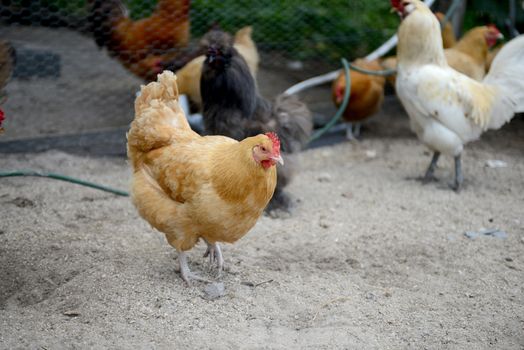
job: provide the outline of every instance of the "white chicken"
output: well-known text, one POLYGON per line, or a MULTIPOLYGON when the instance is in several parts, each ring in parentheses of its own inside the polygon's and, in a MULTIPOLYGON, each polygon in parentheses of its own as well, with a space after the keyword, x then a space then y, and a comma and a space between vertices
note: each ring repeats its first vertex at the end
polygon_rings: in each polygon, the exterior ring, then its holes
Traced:
POLYGON ((456 71, 448 66, 443 49, 439 22, 426 5, 419 0, 391 0, 392 5, 402 19, 398 32, 399 39, 397 52, 398 62, 396 84, 396 91, 409 116, 412 130, 416 133, 419 139, 435 153, 422 181, 427 182, 434 179, 434 172, 440 153, 453 156, 455 160, 455 179, 451 187, 456 191, 460 190, 463 180, 461 165, 461 154, 465 143, 478 139, 483 132, 489 129, 497 129, 510 120, 516 113, 524 111, 524 35, 517 37, 504 46, 493 62, 490 72, 480 83, 456 71))

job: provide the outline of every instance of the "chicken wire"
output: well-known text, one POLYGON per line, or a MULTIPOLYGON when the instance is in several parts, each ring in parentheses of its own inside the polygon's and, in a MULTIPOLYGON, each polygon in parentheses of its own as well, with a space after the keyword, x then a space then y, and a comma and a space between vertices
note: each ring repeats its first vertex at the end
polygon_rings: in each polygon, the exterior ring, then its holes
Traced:
MULTIPOLYGON (((87 131, 127 126, 133 117, 133 103, 136 91, 144 81, 125 68, 121 61, 109 55, 106 49, 96 45, 89 23, 90 3, 79 0, 1 0, 0 17, 0 40, 7 40, 16 50, 16 63, 11 80, 6 89, 8 97, 3 106, 6 116, 4 140, 60 134, 73 134, 87 131)), ((339 58, 344 57, 350 59, 364 56, 378 46, 396 31, 398 20, 390 11, 389 1, 296 0, 278 1, 225 0, 219 1, 193 0, 190 4, 190 41, 182 48, 164 47, 165 52, 190 51, 198 47, 201 36, 214 26, 231 33, 247 25, 253 26, 253 38, 257 45, 261 58, 260 65, 262 70, 258 78, 262 93, 269 97, 281 92, 294 83, 318 73, 323 73, 339 66, 339 58)), ((157 1, 128 0, 123 2, 133 20, 147 18, 154 11, 157 1)))

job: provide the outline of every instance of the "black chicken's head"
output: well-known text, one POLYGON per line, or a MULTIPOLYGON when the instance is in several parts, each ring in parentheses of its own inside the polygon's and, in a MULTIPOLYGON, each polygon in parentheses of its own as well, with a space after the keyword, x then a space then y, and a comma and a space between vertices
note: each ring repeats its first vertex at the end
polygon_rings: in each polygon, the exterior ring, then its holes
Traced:
POLYGON ((210 66, 216 68, 226 66, 229 62, 231 58, 231 53, 226 50, 223 49, 214 45, 212 45, 208 47, 208 48, 206 56, 207 62, 210 66))
POLYGON ((211 30, 202 40, 202 44, 207 47, 206 56, 206 63, 211 67, 217 69, 222 68, 228 66, 233 54, 233 38, 227 33, 223 32, 219 30, 211 30))

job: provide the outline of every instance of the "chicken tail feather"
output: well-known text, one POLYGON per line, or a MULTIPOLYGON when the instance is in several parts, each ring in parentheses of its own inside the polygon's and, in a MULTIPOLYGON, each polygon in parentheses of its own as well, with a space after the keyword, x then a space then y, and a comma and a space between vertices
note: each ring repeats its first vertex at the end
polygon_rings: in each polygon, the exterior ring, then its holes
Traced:
POLYGON ((494 86, 498 92, 498 98, 495 103, 491 115, 491 119, 487 127, 490 129, 496 129, 500 127, 511 119, 515 113, 524 112, 524 35, 520 35, 506 44, 497 55, 492 64, 488 75, 484 78, 483 83, 494 86))
POLYGON ((141 88, 140 94, 135 101, 135 118, 127 135, 128 141, 128 155, 132 160, 141 154, 159 148, 167 146, 178 140, 185 139, 198 135, 191 130, 183 111, 178 102, 178 91, 175 74, 169 71, 165 71, 158 75, 158 81, 149 83, 141 88))
POLYGON ((283 151, 289 153, 299 152, 307 145, 313 129, 313 123, 312 114, 305 104, 300 101, 297 96, 293 95, 282 94, 277 97, 274 106, 273 114, 277 119, 277 133, 281 139, 283 151))

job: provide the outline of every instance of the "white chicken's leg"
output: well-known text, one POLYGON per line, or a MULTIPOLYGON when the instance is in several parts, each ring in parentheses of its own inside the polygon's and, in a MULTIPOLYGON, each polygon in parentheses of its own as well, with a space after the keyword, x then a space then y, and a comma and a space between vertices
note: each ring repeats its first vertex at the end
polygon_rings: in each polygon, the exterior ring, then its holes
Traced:
POLYGON ((201 281, 203 282, 210 283, 210 281, 200 277, 200 276, 193 274, 190 270, 188 265, 187 254, 187 253, 183 251, 179 251, 178 254, 179 252, 178 258, 180 266, 180 272, 183 279, 187 284, 188 286, 191 285, 191 280, 201 281))
POLYGON ((463 178, 461 162, 461 154, 455 156, 455 178, 454 182, 451 186, 451 187, 454 191, 458 192, 462 189, 461 188, 463 182, 463 178))
POLYGON ((206 241, 206 243, 208 247, 204 255, 204 257, 210 256, 209 257, 210 264, 212 264, 216 261, 218 269, 218 276, 220 277, 223 269, 224 263, 223 255, 222 254, 221 249, 218 243, 216 243, 212 244, 206 241))
POLYGON ((434 176, 434 172, 439 158, 440 156, 440 152, 436 151, 435 151, 432 158, 431 162, 426 172, 424 177, 422 178, 422 182, 424 183, 428 183, 431 181, 435 181, 436 177, 434 176))

